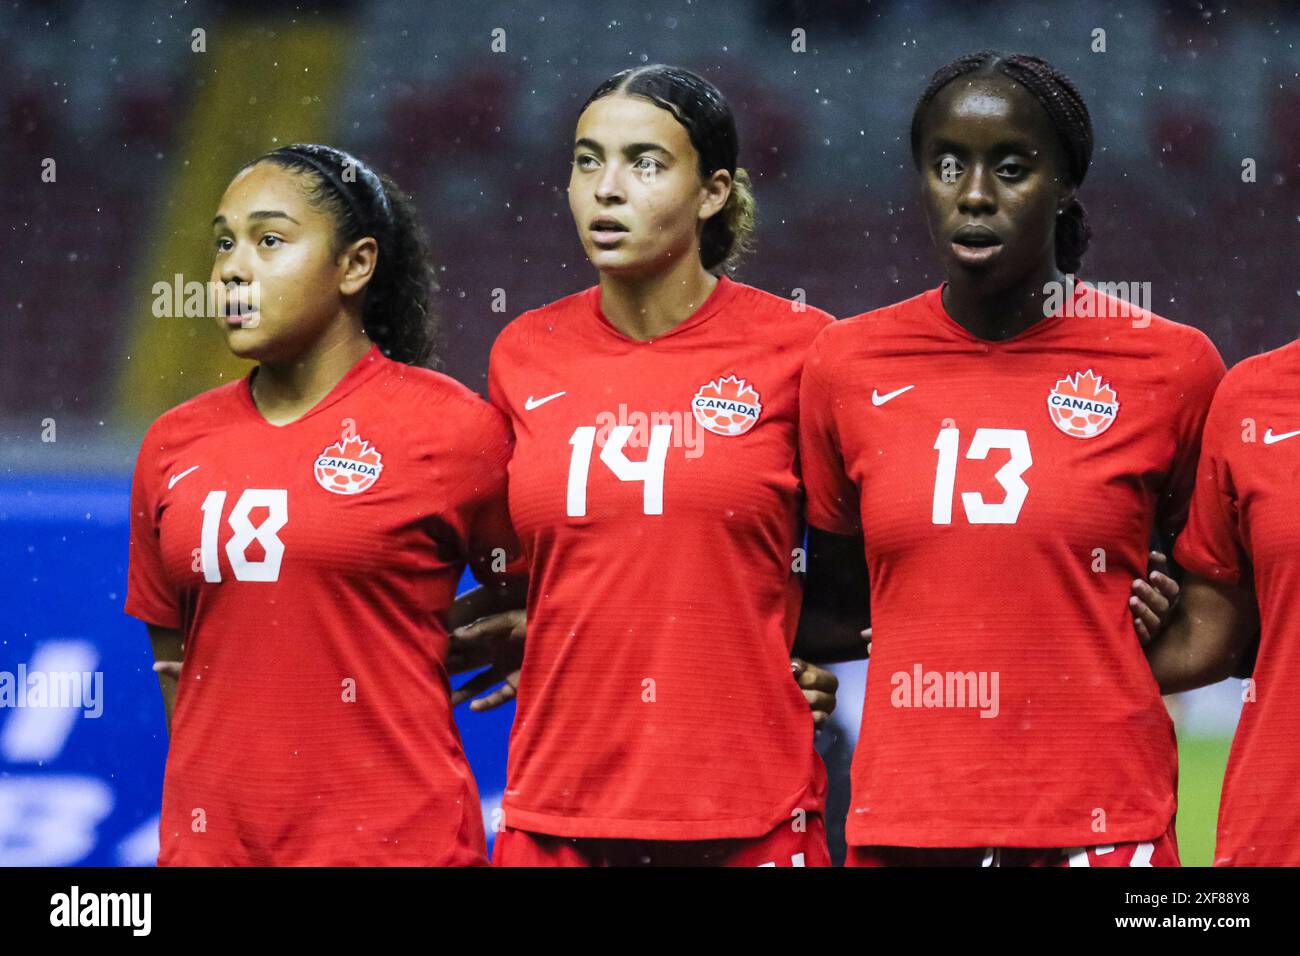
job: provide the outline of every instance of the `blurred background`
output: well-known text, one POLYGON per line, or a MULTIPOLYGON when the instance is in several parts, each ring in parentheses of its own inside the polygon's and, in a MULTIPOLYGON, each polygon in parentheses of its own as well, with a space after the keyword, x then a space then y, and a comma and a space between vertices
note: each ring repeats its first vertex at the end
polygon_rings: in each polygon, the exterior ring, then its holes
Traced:
MULTIPOLYGON (((1080 194, 1096 233, 1081 274, 1089 280, 1151 282, 1152 310, 1207 331, 1229 364, 1295 338, 1300 170, 1300 6, 1291 2, 807 2, 764 0, 478 3, 88 1, 7 3, 0 7, 0 165, 11 177, 0 197, 0 285, 9 290, 0 364, 0 668, 102 671, 104 715, 89 719, 76 710, 0 709, 0 864, 151 865, 157 852, 157 817, 167 736, 144 625, 124 616, 129 475, 144 428, 165 409, 247 370, 228 356, 210 319, 155 317, 156 286, 208 279, 211 217, 229 177, 249 158, 291 141, 325 141, 358 154, 413 193, 434 243, 444 330, 442 369, 484 393, 489 345, 511 317, 593 283, 569 216, 565 192, 575 112, 598 82, 629 65, 671 61, 709 76, 731 100, 759 203, 758 247, 737 278, 847 317, 937 285, 906 140, 912 107, 931 72, 957 54, 987 47, 1040 54, 1072 76, 1090 104, 1096 133, 1095 163, 1080 194)), ((1241 698, 1238 682, 1169 700, 1178 722, 1182 756, 1179 836, 1186 864, 1209 864, 1221 777, 1241 698)), ((837 724, 819 737, 835 782, 828 817, 836 844, 847 803, 845 776, 860 713, 864 666, 844 666, 837 724)), ((503 786, 510 708, 459 719, 490 820, 503 786)))

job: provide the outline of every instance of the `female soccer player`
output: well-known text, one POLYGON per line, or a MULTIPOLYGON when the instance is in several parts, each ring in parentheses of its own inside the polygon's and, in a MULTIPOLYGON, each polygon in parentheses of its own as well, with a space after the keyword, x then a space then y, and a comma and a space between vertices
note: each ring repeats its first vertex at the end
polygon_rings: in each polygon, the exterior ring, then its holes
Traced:
POLYGON ((429 253, 412 207, 395 185, 346 153, 325 146, 299 145, 275 150, 249 164, 230 182, 212 225, 216 252, 211 278, 234 291, 219 322, 232 352, 260 363, 247 378, 209 391, 164 414, 147 432, 134 473, 127 612, 146 621, 159 660, 185 659, 172 715, 172 677, 162 676, 172 738, 165 775, 160 834, 160 865, 486 864, 479 799, 451 712, 446 669, 447 628, 472 613, 517 606, 501 573, 515 548, 504 497, 511 436, 502 415, 458 382, 418 366, 430 352, 429 253), (493 589, 457 619, 448 615, 466 561, 493 589))
POLYGON ((746 248, 755 207, 746 174, 737 165, 737 136, 732 112, 717 88, 686 70, 656 64, 619 73, 600 85, 580 110, 568 198, 584 249, 599 273, 599 284, 519 317, 504 330, 491 352, 490 397, 511 419, 516 442, 509 482, 511 514, 529 560, 528 631, 503 804, 506 828, 497 838, 493 862, 505 865, 825 865, 828 859, 821 814, 826 772, 813 748, 813 726, 790 670, 789 653, 798 608, 802 497, 797 462, 798 383, 806 350, 830 316, 731 280, 722 271, 746 248))
MULTIPOLYGON (((135 482, 129 611, 150 623, 170 723, 183 641, 186 666, 164 792, 161 863, 483 863, 485 853, 476 793, 447 704, 446 673, 492 661, 499 648, 472 648, 447 656, 446 627, 523 601, 519 589, 482 588, 450 604, 467 556, 481 578, 504 585, 505 556, 517 546, 509 529, 504 494, 510 433, 498 412, 446 377, 416 367, 430 352, 428 251, 412 208, 396 187, 345 153, 320 146, 294 146, 263 156, 235 177, 214 223, 216 254, 213 278, 237 289, 221 323, 232 351, 263 362, 248 380, 203 395, 160 419, 144 442, 135 482), (220 744, 227 714, 254 745, 248 757, 220 744), (262 309, 246 311, 254 288, 261 290, 262 309), (275 640, 285 627, 309 639, 275 640)), ((805 695, 822 720, 834 706, 832 674, 808 667, 805 695)))
POLYGON ((1067 77, 1037 57, 983 52, 961 57, 936 73, 915 108, 910 135, 928 223, 947 280, 940 288, 824 329, 811 350, 802 384, 801 429, 809 523, 832 534, 864 533, 870 575, 873 645, 847 832, 852 865, 1175 865, 1175 735, 1125 608, 1130 582, 1145 572, 1151 527, 1171 536, 1185 522, 1202 424, 1224 365, 1202 333, 1130 307, 1084 283, 1070 287, 1090 234, 1076 194, 1089 167, 1093 141, 1089 111, 1067 77))
POLYGON ((1227 765, 1219 813, 1215 866, 1300 866, 1300 803, 1293 786, 1300 768, 1295 741, 1300 729, 1295 710, 1296 688, 1300 686, 1300 657, 1292 645, 1300 620, 1294 597, 1300 592, 1300 531, 1294 512, 1295 475, 1300 468, 1300 422, 1296 400, 1300 378, 1300 341, 1249 359, 1230 370, 1216 393, 1206 424, 1188 525, 1177 541, 1175 556, 1188 572, 1168 629, 1146 648, 1153 672, 1164 693, 1188 690, 1240 674, 1258 635, 1258 650, 1250 680, 1244 683, 1242 712, 1227 765))

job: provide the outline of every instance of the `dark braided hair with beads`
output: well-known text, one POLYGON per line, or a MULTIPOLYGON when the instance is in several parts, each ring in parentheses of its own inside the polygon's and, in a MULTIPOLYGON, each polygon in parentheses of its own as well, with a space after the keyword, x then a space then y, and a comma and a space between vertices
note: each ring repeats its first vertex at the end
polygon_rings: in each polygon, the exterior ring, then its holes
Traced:
MULTIPOLYGON (((1067 76, 1039 57, 1027 54, 1004 54, 990 49, 960 56, 935 72, 916 105, 911 122, 911 149, 914 162, 919 170, 922 129, 928 106, 940 90, 959 77, 979 75, 1005 75, 1025 88, 1043 107, 1057 132, 1068 166, 1067 173, 1071 187, 1081 185, 1089 168, 1093 149, 1093 131, 1089 111, 1078 89, 1067 76)), ((1077 271, 1092 234, 1084 208, 1076 198, 1056 219, 1055 254, 1058 269, 1071 274, 1077 271)))

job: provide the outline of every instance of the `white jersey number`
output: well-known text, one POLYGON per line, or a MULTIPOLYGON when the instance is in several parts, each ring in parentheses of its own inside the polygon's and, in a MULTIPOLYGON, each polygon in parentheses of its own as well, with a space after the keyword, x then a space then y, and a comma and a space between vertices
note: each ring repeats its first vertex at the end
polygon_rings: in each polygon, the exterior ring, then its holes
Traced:
MULTIPOLYGON (((994 476, 1006 493, 1002 502, 986 503, 979 492, 962 492, 962 501, 968 522, 972 524, 1015 524, 1028 494, 1028 487, 1021 476, 1033 464, 1027 434, 1021 429, 978 428, 966 453, 966 459, 985 460, 992 449, 1004 449, 1010 452, 1010 458, 994 476)), ((959 445, 959 430, 955 428, 942 428, 933 447, 939 452, 935 482, 932 512, 932 524, 951 524, 959 445)))
MULTIPOLYGON (((228 519, 233 535, 226 545, 225 550, 236 580, 254 582, 273 582, 278 580, 285 546, 276 533, 287 524, 287 489, 247 489, 241 493, 228 519), (248 561, 244 553, 253 541, 260 543, 266 555, 260 560, 248 561), (251 509, 262 506, 268 509, 267 518, 255 527, 249 519, 251 509)), ((205 582, 218 583, 222 581, 217 551, 220 522, 226 496, 225 491, 212 491, 206 497, 201 507, 203 514, 200 555, 205 582)))
MULTIPOLYGON (((643 482, 643 513, 647 515, 662 515, 665 464, 673 427, 667 423, 652 426, 647 456, 644 462, 631 462, 622 451, 634 430, 633 426, 623 425, 613 427, 599 457, 621 482, 643 482)), ((568 443, 573 446, 568 476, 566 514, 572 517, 586 516, 586 498, 589 469, 597 431, 596 426, 579 426, 572 435, 568 443)))

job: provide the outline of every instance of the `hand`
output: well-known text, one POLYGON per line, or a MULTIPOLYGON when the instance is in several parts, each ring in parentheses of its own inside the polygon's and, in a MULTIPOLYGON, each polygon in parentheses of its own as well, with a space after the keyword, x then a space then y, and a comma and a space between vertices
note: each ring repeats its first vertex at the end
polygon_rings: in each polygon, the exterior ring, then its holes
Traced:
POLYGON ((838 687, 838 678, 831 672, 796 658, 791 658, 792 673, 812 711, 814 726, 819 728, 827 722, 836 705, 836 691, 838 687))
POLYGON ((867 656, 870 657, 872 644, 872 629, 869 627, 860 632, 860 635, 867 645, 867 656))
POLYGON ((168 676, 179 681, 182 669, 182 661, 157 661, 151 666, 154 672, 164 676, 168 676))
POLYGON ((447 661, 448 672, 454 674, 485 666, 489 669, 476 675, 452 693, 451 703, 454 707, 486 691, 492 691, 470 703, 471 710, 481 712, 500 707, 516 697, 523 657, 527 614, 522 610, 514 610, 484 617, 451 632, 447 661))
POLYGON ((1134 580, 1128 604, 1140 642, 1144 646, 1161 633, 1167 624, 1177 603, 1180 592, 1179 584, 1168 574, 1170 564, 1166 555, 1153 550, 1149 553, 1148 580, 1134 580))

